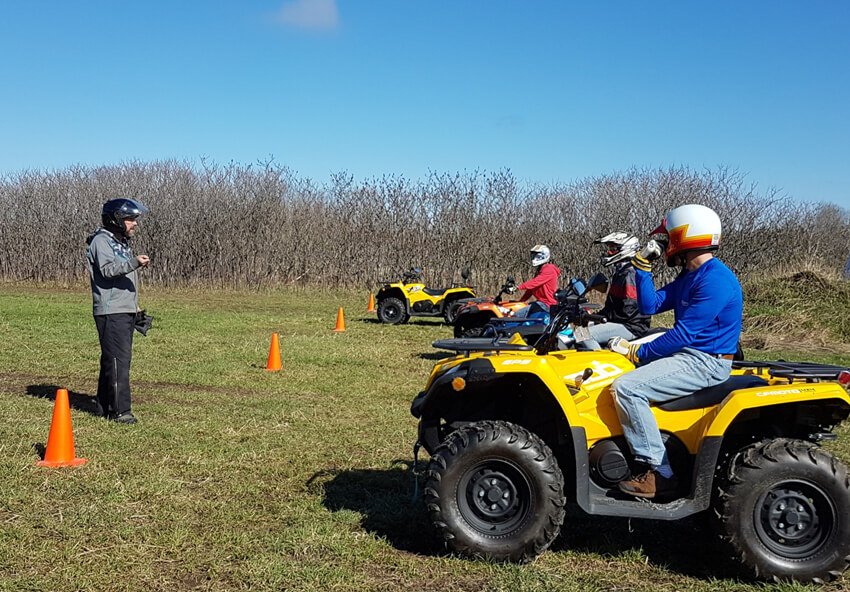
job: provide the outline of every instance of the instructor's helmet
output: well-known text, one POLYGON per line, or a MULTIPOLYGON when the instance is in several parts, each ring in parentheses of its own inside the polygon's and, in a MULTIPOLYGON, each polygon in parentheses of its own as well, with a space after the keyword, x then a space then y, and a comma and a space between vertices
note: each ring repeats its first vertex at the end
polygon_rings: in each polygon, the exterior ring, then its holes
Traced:
POLYGON ((149 211, 142 203, 132 199, 122 198, 108 200, 103 206, 102 211, 102 222, 103 226, 114 233, 125 236, 125 227, 123 222, 127 219, 134 220, 145 214, 149 211))
POLYGON ((549 262, 551 256, 550 253, 550 249, 546 245, 538 244, 531 248, 530 255, 531 253, 531 266, 537 267, 549 262))
POLYGON ((622 232, 614 232, 594 240, 594 244, 604 244, 607 250, 605 254, 601 256, 600 261, 603 266, 607 267, 619 262, 631 259, 638 251, 640 247, 640 242, 635 236, 622 232))
POLYGON ((721 236, 721 223, 717 214, 710 208, 695 203, 678 207, 669 211, 662 221, 660 226, 650 234, 666 234, 668 239, 666 254, 668 265, 677 265, 678 256, 690 251, 713 251, 719 247, 721 236))

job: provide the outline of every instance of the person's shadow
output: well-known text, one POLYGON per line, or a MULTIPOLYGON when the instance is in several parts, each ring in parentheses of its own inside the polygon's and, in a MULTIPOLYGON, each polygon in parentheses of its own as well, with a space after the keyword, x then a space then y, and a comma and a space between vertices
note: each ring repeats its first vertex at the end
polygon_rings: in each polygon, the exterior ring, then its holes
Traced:
MULTIPOLYGON (((69 406, 73 409, 85 412, 93 415, 100 416, 100 409, 95 396, 69 390, 69 406)), ((55 402, 56 391, 62 387, 50 384, 38 384, 36 385, 28 385, 25 392, 32 397, 48 399, 55 402)))
MULTIPOLYGON (((569 506, 559 535, 548 552, 568 552, 600 555, 612 561, 623 561, 623 569, 628 569, 628 562, 621 557, 639 552, 651 563, 686 576, 708 580, 715 578, 749 579, 729 557, 717 541, 717 535, 710 529, 705 514, 676 521, 653 521, 588 515, 574 505, 569 506)), ((316 473, 307 481, 307 490, 322 497, 324 506, 330 511, 351 510, 361 514, 361 525, 366 531, 384 539, 396 549, 421 555, 432 556, 448 553, 437 532, 431 525, 421 495, 425 477, 420 477, 418 487, 410 469, 411 461, 397 460, 387 469, 322 470, 316 473)))

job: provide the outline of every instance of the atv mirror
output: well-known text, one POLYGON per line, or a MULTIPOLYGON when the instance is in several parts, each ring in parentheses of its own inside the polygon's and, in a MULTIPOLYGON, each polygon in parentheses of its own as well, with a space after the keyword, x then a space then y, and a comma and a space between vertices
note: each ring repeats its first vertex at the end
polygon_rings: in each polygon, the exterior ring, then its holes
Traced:
POLYGON ((467 280, 468 280, 471 274, 471 271, 469 267, 465 268, 461 271, 461 275, 462 279, 467 280))
POLYGON ((587 291, 596 290, 604 292, 606 289, 609 282, 608 278, 602 273, 598 273, 593 276, 590 279, 587 283, 587 291))
POLYGON ((506 283, 511 284, 516 284, 514 276, 510 276, 510 274, 507 278, 506 283))

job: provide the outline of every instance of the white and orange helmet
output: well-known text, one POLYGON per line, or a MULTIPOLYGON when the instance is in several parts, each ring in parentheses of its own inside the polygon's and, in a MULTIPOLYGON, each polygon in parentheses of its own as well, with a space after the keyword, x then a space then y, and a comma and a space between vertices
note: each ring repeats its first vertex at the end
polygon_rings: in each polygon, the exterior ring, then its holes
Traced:
POLYGON ((666 250, 666 256, 669 260, 679 254, 693 250, 716 250, 719 246, 721 235, 721 223, 717 214, 710 208, 696 204, 688 204, 670 210, 659 225, 651 234, 665 233, 669 238, 666 250))

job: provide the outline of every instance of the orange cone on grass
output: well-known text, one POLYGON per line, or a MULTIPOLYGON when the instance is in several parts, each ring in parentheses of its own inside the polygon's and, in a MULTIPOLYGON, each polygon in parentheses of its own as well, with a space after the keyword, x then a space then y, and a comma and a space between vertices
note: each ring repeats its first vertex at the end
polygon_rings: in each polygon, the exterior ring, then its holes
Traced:
POLYGON ((266 369, 268 371, 278 371, 282 368, 280 351, 279 336, 277 333, 273 333, 266 369))
POLYGON ((345 321, 343 308, 339 307, 337 315, 336 324, 334 331, 337 332, 343 332, 346 330, 345 325, 345 321))
POLYGON ((76 458, 69 404, 69 395, 67 389, 58 389, 56 393, 54 408, 44 460, 37 462, 38 466, 57 467, 80 466, 88 461, 84 458, 76 458))
POLYGON ((374 295, 370 292, 369 297, 367 309, 367 312, 376 312, 374 295))

